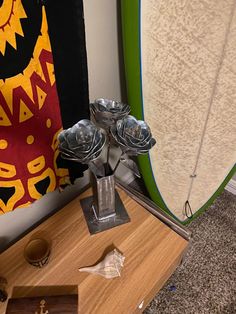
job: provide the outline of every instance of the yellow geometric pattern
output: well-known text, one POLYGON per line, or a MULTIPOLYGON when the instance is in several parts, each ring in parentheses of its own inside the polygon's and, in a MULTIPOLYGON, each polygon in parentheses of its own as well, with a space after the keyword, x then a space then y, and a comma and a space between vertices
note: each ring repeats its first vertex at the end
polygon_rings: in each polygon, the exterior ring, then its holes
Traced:
POLYGON ((29 119, 33 116, 33 114, 24 102, 21 99, 20 104, 20 109, 19 118, 19 122, 23 122, 29 119))
MULTIPOLYGON (((38 111, 42 110, 47 94, 36 84, 36 95, 32 87, 31 80, 32 74, 36 73, 41 80, 48 81, 48 77, 44 76, 43 70, 39 61, 42 50, 51 51, 45 8, 42 6, 42 21, 40 33, 34 48, 33 55, 23 72, 16 75, 5 80, 0 80, 0 84, 1 92, 6 101, 8 108, 3 108, 0 103, 0 126, 5 126, 7 127, 12 125, 11 116, 17 114, 18 121, 23 124, 26 121, 34 117, 34 113, 32 103, 38 111), (28 104, 32 100, 31 109, 21 98, 19 108, 13 107, 13 90, 20 86, 24 91, 28 98, 28 104)), ((54 135, 51 145, 53 152, 53 165, 48 167, 44 156, 40 155, 32 160, 29 159, 26 164, 29 174, 34 176, 27 179, 27 186, 23 185, 23 180, 17 178, 17 168, 13 165, 0 162, 0 177, 3 179, 0 182, 0 187, 14 187, 15 191, 6 204, 0 198, 0 214, 6 212, 13 210, 18 202, 28 193, 32 199, 38 199, 43 196, 37 190, 37 183, 45 179, 49 178, 49 184, 46 192, 50 192, 55 190, 57 183, 56 175, 60 177, 60 184, 65 184, 69 173, 67 169, 58 169, 55 159, 59 156, 57 136, 61 129, 54 135), (3 180, 11 178, 6 181, 3 180)), ((20 19, 27 17, 24 10, 21 0, 4 0, 0 9, 0 54, 5 54, 6 46, 7 41, 13 48, 17 49, 16 38, 16 33, 24 37, 20 19)), ((48 75, 52 87, 55 82, 54 65, 47 62, 48 75)), ((35 145, 36 138, 31 134, 29 129, 29 132, 25 138, 25 142, 29 145, 35 145)), ((0 140, 0 150, 7 149, 9 145, 7 141, 2 137, 0 140)), ((52 120, 48 118, 43 122, 46 129, 52 128, 52 120)), ((21 205, 16 206, 21 207, 31 204, 25 200, 21 205)), ((28 0, 32 2, 38 0, 28 0)))
POLYGON ((5 139, 1 139, 0 142, 0 149, 4 150, 5 149, 8 147, 8 143, 5 139))
POLYGON ((41 195, 37 190, 35 186, 35 184, 44 179, 48 177, 50 181, 50 183, 47 189, 46 193, 54 191, 56 187, 56 179, 55 174, 53 170, 49 168, 48 168, 39 176, 28 179, 28 189, 30 196, 34 199, 38 199, 42 197, 42 193, 41 195))
POLYGON ((42 155, 37 158, 29 162, 28 162, 27 166, 29 173, 34 174, 42 170, 45 166, 45 157, 42 155))
POLYGON ((10 126, 11 124, 11 123, 6 113, 1 105, 0 106, 0 126, 10 126))
POLYGON ((5 178, 11 178, 15 176, 16 174, 16 169, 14 165, 9 164, 2 162, 0 162, 0 177, 5 178))
POLYGON ((0 198, 0 207, 3 212, 7 212, 12 211, 17 201, 19 201, 24 195, 25 191, 22 183, 20 179, 16 179, 18 180, 10 181, 0 181, 0 187, 10 187, 14 186, 17 193, 15 193, 8 201, 6 205, 0 198))
MULTIPOLYGON (((4 81, 0 79, 1 91, 6 101, 8 106, 11 113, 13 113, 12 103, 13 105, 12 96, 12 86, 21 86, 31 100, 33 102, 34 102, 32 86, 31 85, 30 78, 33 72, 36 72, 40 77, 46 81, 41 66, 38 61, 41 52, 44 47, 47 51, 51 51, 51 46, 48 34, 48 28, 46 14, 44 6, 42 9, 42 16, 41 35, 39 35, 33 53, 33 55, 28 65, 23 72, 16 75, 12 77, 8 78, 4 81)), ((40 93, 37 95, 38 101, 38 108, 41 109, 43 105, 45 97, 44 92, 37 86, 37 93, 40 93)), ((55 78, 54 69, 53 65, 47 64, 49 77, 52 86, 55 82, 55 78)), ((0 109, 0 125, 7 125, 5 124, 1 124, 1 113, 4 115, 4 120, 6 124, 7 122, 5 115, 1 111, 1 106, 0 109)), ((2 41, 1 32, 1 19, 0 22, 0 42, 2 41)), ((20 7, 22 5, 20 0, 16 0, 17 4, 18 2, 20 7)), ((4 0, 3 3, 11 1, 9 0, 4 0)), ((2 8, 1 6, 0 13, 2 8)))
POLYGON ((6 45, 7 41, 13 48, 17 49, 16 38, 16 33, 22 36, 24 36, 22 28, 20 19, 27 18, 26 14, 22 5, 21 0, 4 0, 1 7, 0 8, 0 53, 5 54, 6 45))
POLYGON ((67 184, 69 179, 69 173, 68 169, 64 168, 58 168, 56 162, 58 157, 60 153, 58 147, 58 139, 57 139, 59 134, 62 130, 62 128, 57 131, 53 138, 53 139, 51 147, 55 152, 54 155, 54 166, 57 176, 62 177, 60 180, 60 185, 67 184))
POLYGON ((47 95, 39 86, 36 86, 38 98, 38 102, 39 108, 40 110, 43 106, 44 102, 47 95))

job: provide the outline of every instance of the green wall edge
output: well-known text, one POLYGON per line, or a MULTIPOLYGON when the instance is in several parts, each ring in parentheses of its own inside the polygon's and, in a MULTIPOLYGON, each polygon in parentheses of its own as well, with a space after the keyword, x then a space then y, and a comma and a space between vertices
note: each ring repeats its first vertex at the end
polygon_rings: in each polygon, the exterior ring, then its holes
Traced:
MULTIPOLYGON (((128 102, 131 108, 132 115, 139 119, 144 119, 142 107, 142 89, 141 85, 140 46, 139 21, 139 0, 122 0, 121 3, 122 28, 123 42, 125 73, 127 90, 128 102)), ((138 163, 146 186, 153 201, 159 206, 171 215, 173 216, 165 204, 158 190, 153 176, 148 155, 143 155, 138 158, 138 163)))

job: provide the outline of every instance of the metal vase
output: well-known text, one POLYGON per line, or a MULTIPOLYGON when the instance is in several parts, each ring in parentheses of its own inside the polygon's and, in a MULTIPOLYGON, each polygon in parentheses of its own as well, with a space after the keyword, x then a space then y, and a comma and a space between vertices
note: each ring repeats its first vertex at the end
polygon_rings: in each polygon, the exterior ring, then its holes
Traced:
POLYGON ((103 177, 100 177, 97 173, 91 172, 91 181, 93 193, 93 208, 96 219, 100 220, 107 219, 111 217, 116 215, 116 210, 115 187, 115 177, 110 168, 109 174, 103 177))
POLYGON ((128 214, 122 202, 118 193, 115 188, 115 178, 114 173, 108 164, 104 164, 101 168, 94 167, 90 167, 91 171, 91 183, 92 187, 93 195, 87 198, 81 200, 81 204, 88 227, 91 234, 93 234, 121 225, 130 221, 128 214))

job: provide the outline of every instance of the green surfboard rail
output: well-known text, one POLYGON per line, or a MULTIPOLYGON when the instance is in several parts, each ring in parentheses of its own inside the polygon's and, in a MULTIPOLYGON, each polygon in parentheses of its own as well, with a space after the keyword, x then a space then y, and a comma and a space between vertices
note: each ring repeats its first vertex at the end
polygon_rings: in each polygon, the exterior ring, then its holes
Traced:
MULTIPOLYGON (((128 101, 131 108, 131 112, 137 119, 145 120, 143 109, 142 84, 141 48, 140 45, 140 0, 121 0, 122 31, 123 41, 123 46, 125 70, 126 82, 128 101)), ((155 203, 165 212, 183 224, 187 224, 202 213, 203 213, 205 209, 211 205, 215 199, 223 190, 236 171, 236 164, 231 170, 223 182, 211 197, 191 218, 181 222, 167 207, 156 184, 153 174, 149 155, 138 156, 138 162, 141 173, 150 196, 155 203)), ((158 146, 158 138, 157 141, 158 146)))

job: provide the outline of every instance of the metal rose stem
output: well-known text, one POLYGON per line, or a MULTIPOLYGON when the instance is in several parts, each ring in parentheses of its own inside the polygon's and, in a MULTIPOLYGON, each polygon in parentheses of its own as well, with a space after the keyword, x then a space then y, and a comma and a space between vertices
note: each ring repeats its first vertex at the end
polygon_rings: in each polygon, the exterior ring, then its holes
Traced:
POLYGON ((121 161, 122 156, 123 158, 124 153, 122 152, 119 159, 118 160, 118 161, 116 165, 113 170, 113 172, 114 174, 117 169, 121 161))
POLYGON ((110 153, 111 139, 110 128, 109 128, 107 133, 108 141, 107 153, 106 166, 106 173, 110 172, 109 171, 109 159, 110 155, 109 157, 110 153))

